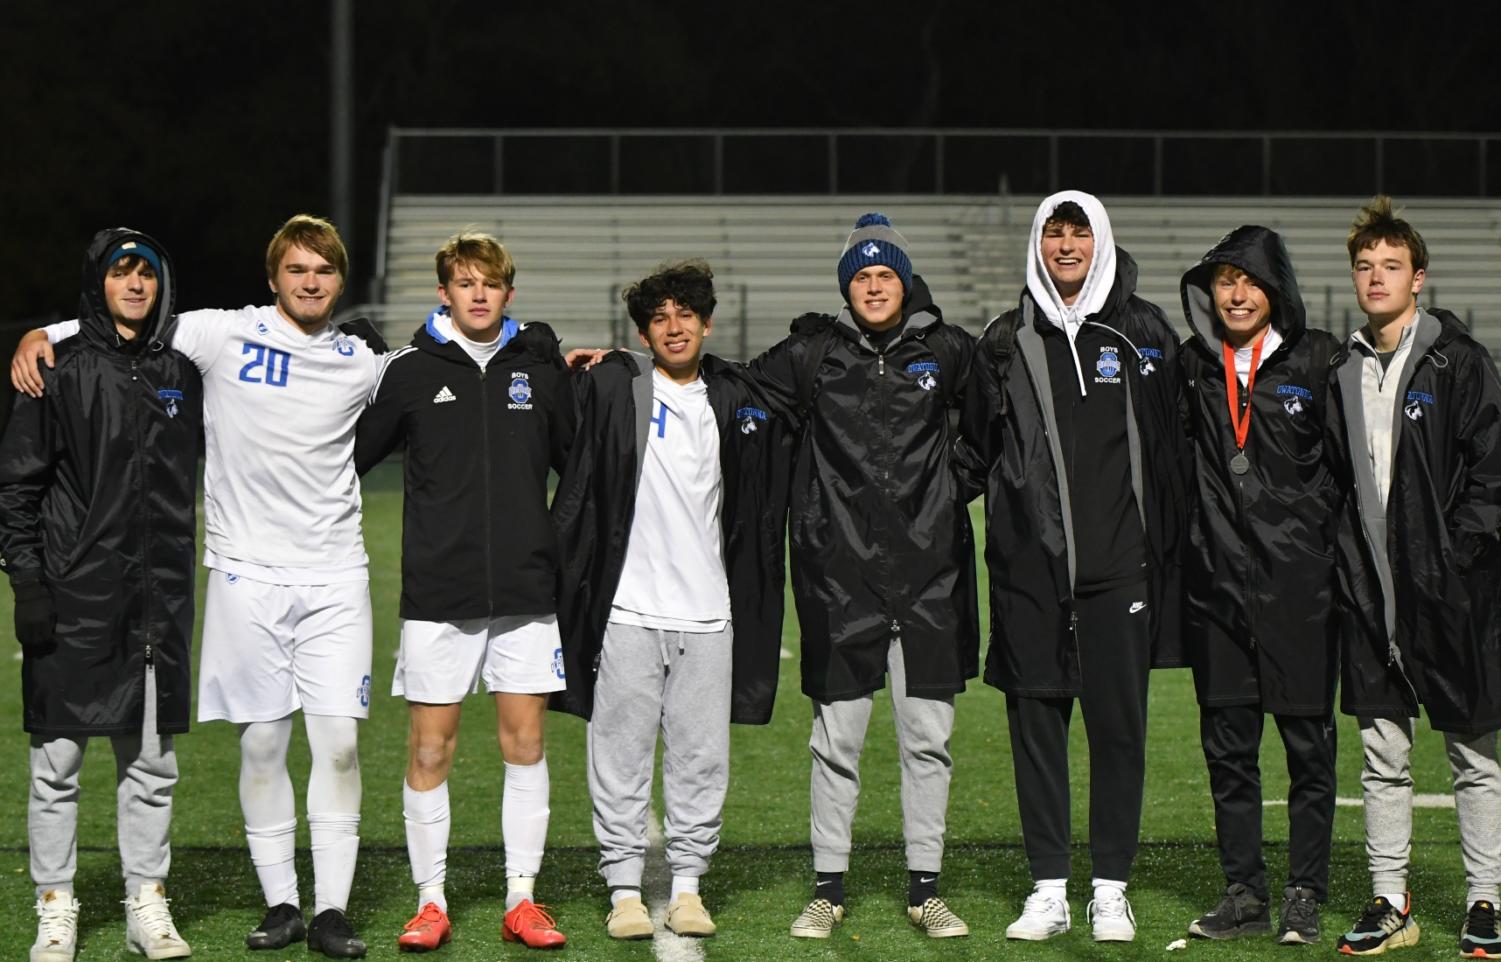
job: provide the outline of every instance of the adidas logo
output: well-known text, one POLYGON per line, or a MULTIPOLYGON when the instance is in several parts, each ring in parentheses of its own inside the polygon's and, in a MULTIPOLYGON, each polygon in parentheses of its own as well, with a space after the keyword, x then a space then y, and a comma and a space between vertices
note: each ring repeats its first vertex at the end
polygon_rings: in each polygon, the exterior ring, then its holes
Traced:
POLYGON ((441 389, 433 398, 433 403, 438 404, 448 402, 457 401, 456 395, 452 393, 450 389, 445 385, 441 389))

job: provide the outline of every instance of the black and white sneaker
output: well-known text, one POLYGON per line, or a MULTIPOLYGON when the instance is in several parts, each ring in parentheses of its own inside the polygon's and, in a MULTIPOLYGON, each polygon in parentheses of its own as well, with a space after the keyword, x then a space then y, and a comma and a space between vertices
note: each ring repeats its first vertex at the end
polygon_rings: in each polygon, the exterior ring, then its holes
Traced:
POLYGON ((366 944, 358 937, 342 911, 330 908, 315 916, 308 927, 307 940, 309 950, 321 953, 332 958, 363 958, 367 952, 366 944))
POLYGON ((1268 903, 1244 884, 1236 882, 1229 885, 1219 903, 1212 910, 1189 923, 1188 932, 1191 936, 1217 940, 1224 940, 1271 932, 1271 927, 1268 903))
POLYGON ((300 909, 289 903, 283 903, 269 909, 259 926, 254 930, 247 934, 245 941, 248 948, 254 950, 277 949, 283 948, 295 941, 302 941, 306 935, 306 929, 300 909))
POLYGON ((1498 934, 1496 905, 1488 901, 1478 899, 1470 908, 1461 932, 1460 945, 1460 955, 1467 958, 1501 958, 1501 938, 1498 934))
POLYGON ((1318 901, 1313 890, 1305 887, 1290 886, 1284 889, 1284 898, 1280 914, 1277 941, 1282 945, 1319 943, 1321 937, 1318 901))
POLYGON ((1381 954, 1389 950, 1416 945, 1420 936, 1420 928, 1411 915, 1412 897, 1408 894, 1406 911, 1399 910, 1384 897, 1376 896, 1367 905, 1351 929, 1339 937, 1337 947, 1341 953, 1353 955, 1381 954))
POLYGON ((790 932, 791 936, 798 938, 827 939, 835 926, 845 918, 846 912, 843 905, 837 905, 824 898, 814 898, 804 909, 793 923, 790 932))

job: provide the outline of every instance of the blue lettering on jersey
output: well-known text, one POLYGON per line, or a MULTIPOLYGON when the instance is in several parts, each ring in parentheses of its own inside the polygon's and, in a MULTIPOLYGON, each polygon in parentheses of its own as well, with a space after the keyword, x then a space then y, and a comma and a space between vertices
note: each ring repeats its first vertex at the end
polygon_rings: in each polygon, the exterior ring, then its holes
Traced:
POLYGON ((665 437, 665 428, 667 421, 667 409, 664 402, 659 400, 657 403, 657 416, 649 418, 650 423, 657 425, 657 436, 660 438, 665 437))
POLYGON ((563 663, 561 647, 555 649, 552 660, 552 669, 556 677, 560 680, 565 680, 565 673, 563 663))
POLYGON ((179 411, 177 403, 183 399, 183 392, 173 389, 161 389, 157 391, 158 398, 164 402, 165 410, 169 417, 175 417, 179 411))
POLYGON ((357 698, 361 707, 368 708, 369 706, 371 686, 371 676, 367 674, 362 677, 361 682, 356 691, 357 698))
POLYGON ((353 342, 346 336, 340 333, 333 342, 335 351, 342 356, 352 356, 355 352, 355 348, 353 342))
POLYGON ((244 364, 238 373, 238 380, 249 383, 263 383, 272 387, 286 387, 289 373, 290 361, 290 353, 259 344, 245 343, 242 347, 242 355, 252 355, 251 359, 244 364))

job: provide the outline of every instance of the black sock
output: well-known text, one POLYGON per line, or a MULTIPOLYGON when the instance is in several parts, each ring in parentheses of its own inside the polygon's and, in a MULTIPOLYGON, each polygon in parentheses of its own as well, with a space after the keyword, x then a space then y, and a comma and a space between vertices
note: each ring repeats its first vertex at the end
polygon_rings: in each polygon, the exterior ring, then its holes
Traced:
POLYGON ((909 889, 908 896, 909 906, 921 906, 928 898, 936 898, 938 894, 938 879, 939 875, 938 871, 928 872, 909 871, 909 889))
POLYGON ((822 898, 837 906, 842 905, 844 901, 843 872, 817 872, 814 895, 815 899, 822 898))

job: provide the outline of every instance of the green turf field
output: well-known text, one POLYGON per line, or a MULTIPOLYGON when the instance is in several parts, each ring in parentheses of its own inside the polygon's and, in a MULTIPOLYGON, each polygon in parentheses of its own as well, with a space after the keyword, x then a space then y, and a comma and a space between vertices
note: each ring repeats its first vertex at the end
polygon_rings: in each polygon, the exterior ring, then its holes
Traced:
MULTIPOLYGON (((1047 943, 1006 943, 1003 934, 1030 888, 1021 847, 1002 698, 978 682, 959 698, 943 895, 973 929, 970 939, 931 941, 908 926, 895 747, 887 699, 879 697, 865 756, 853 865, 846 881, 851 915, 826 944, 792 940, 786 930, 811 893, 811 859, 808 847, 808 701, 799 693, 796 660, 787 660, 772 725, 735 730, 722 847, 701 889, 721 931, 700 946, 710 960, 856 959, 860 960, 1158 958, 1193 917, 1215 904, 1221 888, 1191 682, 1186 671, 1157 672, 1152 679, 1149 767, 1142 845, 1129 893, 1140 928, 1135 945, 1096 947, 1083 920, 1089 866, 1087 846, 1077 846, 1071 899, 1076 929, 1047 943)), ((349 913, 376 958, 396 959, 395 937, 415 909, 400 811, 406 717, 403 702, 388 696, 397 632, 401 472, 388 465, 366 479, 365 517, 375 608, 375 689, 370 721, 362 728, 363 844, 349 913)), ((179 738, 173 873, 168 886, 179 926, 200 959, 301 959, 309 956, 300 944, 280 953, 249 953, 242 940, 264 911, 245 845, 236 792, 237 750, 230 725, 213 722, 179 738)), ((519 958, 528 951, 499 939, 504 883, 499 837, 500 766, 491 704, 482 695, 469 702, 451 787, 454 814, 448 892, 456 940, 437 957, 453 960, 519 958)), ((549 846, 537 891, 571 941, 562 955, 582 960, 655 959, 653 942, 612 944, 603 931, 607 895, 597 875, 583 764, 583 725, 572 717, 552 715, 548 739, 553 801, 549 846)), ((77 895, 83 902, 79 960, 126 959, 114 825, 112 757, 106 742, 95 740, 85 769, 77 895)), ((26 850, 27 741, 20 729, 18 661, 6 656, 4 766, 0 768, 0 855, 4 900, 17 914, 0 937, 0 960, 24 959, 35 932, 26 850)), ((1398 958, 1453 958, 1465 891, 1452 809, 1416 811, 1412 884, 1423 943, 1398 958)), ((1325 943, 1318 947, 1280 948, 1266 938, 1233 944, 1195 943, 1168 958, 1243 959, 1333 953, 1333 940, 1368 897, 1360 808, 1341 807, 1336 820, 1331 902, 1324 910, 1325 943)), ((1414 756, 1418 792, 1449 792, 1440 737, 1424 729, 1414 756)), ((1341 719, 1340 795, 1358 798, 1359 742, 1352 724, 1341 719)), ((1267 807, 1266 850, 1274 885, 1285 869, 1286 808, 1267 807)), ((1084 732, 1077 721, 1074 730, 1075 839, 1082 841, 1087 818, 1084 732)), ((1285 799, 1286 774, 1273 728, 1263 755, 1266 799, 1285 799)), ((313 904, 305 819, 298 844, 304 904, 313 904)), ((300 804, 308 765, 300 732, 292 763, 300 804)), ((0 622, 9 636, 11 593, 0 590, 0 622)), ((796 653, 797 633, 790 605, 784 644, 796 653)))

